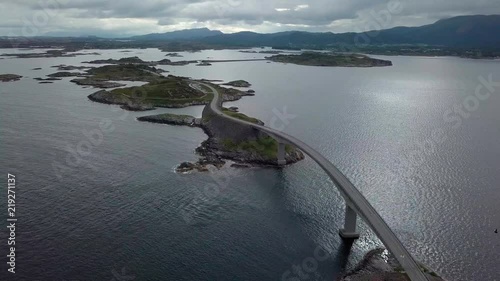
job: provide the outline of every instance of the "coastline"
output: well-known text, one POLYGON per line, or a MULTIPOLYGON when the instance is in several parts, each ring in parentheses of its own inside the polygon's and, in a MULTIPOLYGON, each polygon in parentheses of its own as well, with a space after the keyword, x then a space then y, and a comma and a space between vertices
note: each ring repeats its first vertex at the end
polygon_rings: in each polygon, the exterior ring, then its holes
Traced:
MULTIPOLYGON (((408 281, 410 280, 393 255, 389 253, 386 249, 378 248, 368 251, 361 261, 351 270, 345 273, 335 281, 369 281, 373 280, 394 281, 408 281)), ((429 281, 446 281, 437 275, 434 271, 430 270, 426 266, 419 264, 429 281)))

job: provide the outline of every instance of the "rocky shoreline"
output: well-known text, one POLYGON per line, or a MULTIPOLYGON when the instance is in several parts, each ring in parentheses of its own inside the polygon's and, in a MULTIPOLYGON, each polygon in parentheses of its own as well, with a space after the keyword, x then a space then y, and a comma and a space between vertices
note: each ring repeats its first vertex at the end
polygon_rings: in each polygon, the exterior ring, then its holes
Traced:
POLYGON ((357 54, 328 53, 313 52, 309 51, 308 52, 304 52, 298 55, 283 55, 283 54, 266 57, 270 61, 282 63, 287 63, 310 66, 333 67, 380 67, 393 66, 391 61, 372 58, 365 55, 357 54))
POLYGON ((171 125, 180 126, 201 127, 201 119, 198 119, 192 116, 186 115, 164 114, 148 116, 138 117, 137 120, 142 122, 146 122, 171 125))
MULTIPOLYGON (((112 105, 119 105, 123 109, 131 111, 147 111, 157 109, 151 105, 140 103, 135 102, 132 100, 125 97, 121 96, 121 98, 117 98, 116 96, 110 96, 106 90, 101 90, 88 96, 89 100, 100 103, 112 105)), ((105 83, 112 83, 110 82, 102 81, 105 83)))
MULTIPOLYGON (((199 127, 208 135, 208 139, 201 144, 195 151, 201 157, 196 163, 188 162, 181 163, 175 170, 179 173, 185 173, 193 171, 206 172, 209 165, 220 168, 226 164, 226 160, 235 161, 231 166, 236 168, 265 167, 272 167, 276 168, 281 167, 277 163, 276 157, 270 156, 261 151, 245 147, 245 145, 239 146, 228 146, 227 141, 236 142, 258 142, 259 139, 266 138, 258 130, 247 128, 236 128, 243 125, 228 121, 230 123, 220 124, 223 119, 217 120, 211 116, 208 104, 203 113, 203 117, 200 119, 187 115, 163 114, 159 115, 147 116, 137 118, 139 121, 180 126, 199 127), (239 140, 235 140, 219 130, 222 125, 224 132, 237 132, 239 140)), ((285 157, 287 164, 292 164, 302 160, 305 158, 302 152, 295 148, 288 147, 285 157)), ((264 123, 259 120, 260 125, 264 123)))
MULTIPOLYGON (((336 281, 368 281, 372 280, 391 281, 409 281, 410 279, 393 256, 384 249, 380 248, 369 251, 353 270, 346 273, 336 281)), ((422 269, 426 275, 429 281, 445 281, 434 272, 421 265, 422 269)))
MULTIPOLYGON (((148 93, 147 90, 140 91, 141 87, 136 87, 137 90, 141 92, 142 96, 138 98, 127 98, 126 96, 113 94, 113 91, 100 90, 88 96, 89 99, 95 102, 125 106, 124 109, 132 108, 135 112, 138 107, 141 110, 152 110, 158 108, 185 108, 191 106, 195 106, 206 105, 210 103, 211 99, 203 98, 185 98, 169 100, 168 98, 162 99, 156 98, 153 103, 147 100, 148 93)), ((219 90, 222 94, 224 101, 236 101, 245 96, 254 96, 255 91, 251 90, 245 91, 229 88, 224 88, 218 85, 206 81, 200 80, 205 83, 208 83, 219 90)), ((77 78, 70 81, 80 85, 89 85, 101 88, 114 88, 124 86, 124 85, 116 82, 112 82, 105 79, 98 79, 90 77, 81 79, 77 78)), ((178 79, 178 81, 195 81, 182 77, 168 76, 161 79, 178 79)), ((187 94, 187 91, 198 91, 186 86, 183 92, 187 94)))
POLYGON ((233 81, 223 84, 224 85, 236 87, 240 87, 247 88, 251 86, 252 85, 248 82, 244 80, 235 80, 237 81, 233 81))

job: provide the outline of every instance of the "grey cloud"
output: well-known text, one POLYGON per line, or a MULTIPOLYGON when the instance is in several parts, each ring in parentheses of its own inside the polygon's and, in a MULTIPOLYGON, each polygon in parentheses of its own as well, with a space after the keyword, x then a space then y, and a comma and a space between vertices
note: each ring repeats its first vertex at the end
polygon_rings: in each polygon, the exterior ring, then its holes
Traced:
MULTIPOLYGON (((251 1, 233 0, 123 0, 116 1, 102 0, 42 0, 38 1, 26 0, 0 0, 0 35, 8 33, 9 29, 21 28, 27 24, 26 19, 30 21, 36 13, 43 13, 48 7, 52 15, 47 23, 39 27, 40 32, 61 31, 70 31, 74 29, 98 30, 100 28, 121 31, 125 30, 130 33, 159 32, 181 27, 200 26, 215 26, 223 30, 248 29, 255 31, 277 31, 288 29, 287 25, 298 26, 305 30, 331 31, 335 32, 356 31, 370 25, 376 15, 385 10, 389 2, 398 0, 255 0, 251 1)), ((442 18, 467 14, 500 14, 500 6, 497 0, 421 0, 417 1, 399 0, 403 7, 401 12, 393 15, 385 28, 401 25, 411 26, 431 23, 442 18)))

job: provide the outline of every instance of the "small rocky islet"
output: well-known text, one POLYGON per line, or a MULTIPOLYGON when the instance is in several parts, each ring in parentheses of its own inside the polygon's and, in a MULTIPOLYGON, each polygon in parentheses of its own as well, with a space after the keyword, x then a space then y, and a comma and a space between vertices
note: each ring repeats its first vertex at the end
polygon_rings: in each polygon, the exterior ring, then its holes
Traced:
POLYGON ((0 82, 8 82, 19 81, 23 76, 15 74, 0 74, 0 82))
POLYGON ((233 81, 223 84, 224 85, 230 86, 237 87, 247 88, 251 86, 252 85, 248 82, 244 80, 236 80, 234 81, 233 81))
MULTIPOLYGON (((395 281, 409 281, 410 279, 393 255, 383 248, 380 248, 369 251, 357 265, 355 268, 345 273, 337 280, 340 281, 368 281, 372 280, 395 281)), ((445 281, 443 279, 423 265, 420 264, 421 269, 424 273, 429 281, 445 281)))

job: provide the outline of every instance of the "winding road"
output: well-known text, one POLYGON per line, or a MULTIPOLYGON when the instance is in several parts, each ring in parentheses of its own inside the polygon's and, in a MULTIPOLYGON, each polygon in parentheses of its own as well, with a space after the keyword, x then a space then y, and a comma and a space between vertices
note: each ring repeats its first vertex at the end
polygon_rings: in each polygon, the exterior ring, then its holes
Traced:
POLYGON ((367 200, 351 182, 333 164, 320 153, 305 143, 299 140, 294 137, 274 129, 244 121, 224 114, 220 109, 222 105, 222 99, 220 93, 214 88, 208 84, 200 83, 199 84, 211 89, 213 91, 214 97, 210 104, 211 109, 217 114, 240 124, 250 126, 268 134, 277 139, 293 145, 302 151, 314 160, 328 175, 338 189, 345 200, 347 205, 351 207, 370 227, 387 248, 395 257, 412 281, 430 281, 423 272, 418 264, 402 243, 379 214, 367 200))

